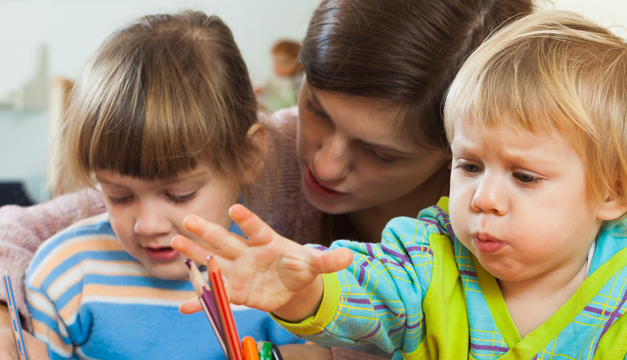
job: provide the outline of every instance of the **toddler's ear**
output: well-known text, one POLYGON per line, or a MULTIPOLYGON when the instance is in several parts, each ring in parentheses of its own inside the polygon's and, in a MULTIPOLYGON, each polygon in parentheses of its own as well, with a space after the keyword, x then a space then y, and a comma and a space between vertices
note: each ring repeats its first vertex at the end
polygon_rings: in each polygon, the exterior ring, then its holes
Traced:
POLYGON ((265 164, 265 160, 267 155, 267 130, 261 123, 256 123, 251 126, 247 132, 247 139, 253 144, 254 148, 251 154, 246 154, 246 170, 244 184, 249 184, 256 180, 256 179, 260 174, 265 164))
MULTIPOLYGON (((601 205, 599 209, 597 217, 601 220, 605 221, 609 221, 614 220, 620 217, 627 212, 627 205, 624 201, 624 197, 619 194, 616 196, 608 196, 605 200, 601 205)), ((616 187, 620 190, 622 189, 621 185, 616 187)))

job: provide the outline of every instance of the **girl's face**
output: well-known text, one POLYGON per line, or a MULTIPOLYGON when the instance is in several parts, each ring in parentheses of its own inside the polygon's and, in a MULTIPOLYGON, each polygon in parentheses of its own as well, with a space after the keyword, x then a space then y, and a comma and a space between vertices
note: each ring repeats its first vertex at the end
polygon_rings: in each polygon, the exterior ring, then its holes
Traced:
POLYGON ((444 150, 425 150, 409 140, 405 140, 398 130, 400 115, 398 110, 374 99, 343 95, 313 88, 304 79, 299 96, 299 117, 297 141, 297 149, 305 193, 310 203, 324 213, 341 214, 374 208, 401 198, 410 193, 443 166, 449 158, 444 150))
POLYGON ((140 262, 155 276, 162 279, 180 279, 189 274, 183 257, 169 245, 173 236, 181 234, 191 239, 196 238, 182 227, 183 219, 190 214, 196 214, 207 220, 221 225, 228 229, 232 222, 227 213, 229 207, 236 203, 239 194, 238 187, 223 182, 206 166, 198 166, 195 170, 185 173, 170 181, 147 181, 106 171, 97 171, 96 176, 105 197, 105 202, 113 230, 127 252, 140 262))
POLYGON ((484 268, 499 280, 513 282, 537 279, 541 276, 571 269, 581 269, 602 222, 607 219, 602 205, 590 205, 586 199, 586 180, 583 162, 569 141, 555 132, 542 132, 535 134, 522 129, 513 129, 501 126, 487 129, 481 125, 458 122, 454 125, 454 138, 451 145, 453 155, 449 211, 452 226, 456 237, 473 253, 484 268))

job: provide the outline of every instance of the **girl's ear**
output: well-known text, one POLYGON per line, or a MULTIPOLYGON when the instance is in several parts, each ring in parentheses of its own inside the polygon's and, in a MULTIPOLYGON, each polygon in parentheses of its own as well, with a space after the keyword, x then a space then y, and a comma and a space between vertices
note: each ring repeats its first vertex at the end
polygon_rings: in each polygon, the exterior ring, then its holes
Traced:
POLYGON ((254 148, 253 153, 251 154, 247 154, 245 162, 246 162, 245 176, 243 184, 247 185, 255 181, 260 174, 264 167, 267 154, 267 130, 261 123, 256 123, 251 126, 247 132, 247 140, 251 142, 254 148))

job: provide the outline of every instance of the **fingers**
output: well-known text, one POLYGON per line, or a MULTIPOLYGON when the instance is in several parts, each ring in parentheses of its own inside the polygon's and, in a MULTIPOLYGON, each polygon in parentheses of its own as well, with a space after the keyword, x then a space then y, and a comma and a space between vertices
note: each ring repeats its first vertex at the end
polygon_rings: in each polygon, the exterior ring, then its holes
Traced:
POLYGON ((203 310, 199 300, 197 297, 195 297, 185 302, 179 306, 179 310, 181 313, 186 315, 195 313, 203 310))
POLYGON ((241 204, 234 204, 229 210, 230 217, 239 225, 241 229, 248 237, 253 244, 257 246, 266 244, 272 241, 277 235, 271 228, 255 214, 241 204))
POLYGON ((312 266, 312 272, 322 274, 336 272, 344 269, 352 263, 353 259, 353 253, 348 249, 342 248, 332 250, 322 251, 315 249, 309 249, 313 257, 312 266))
POLYGON ((189 258, 198 263, 202 264, 206 263, 207 256, 213 255, 215 254, 203 246, 181 235, 177 235, 172 238, 171 242, 171 246, 176 250, 185 255, 189 258))
MULTIPOLYGON (((209 222, 195 215, 189 215, 183 220, 183 224, 186 229, 201 238, 210 245, 216 249, 217 249, 220 255, 229 258, 235 258, 248 247, 247 241, 236 235, 231 233, 218 224, 209 222)), ((206 257, 202 262, 205 263, 206 257)))
POLYGON ((39 360, 49 360, 47 345, 42 341, 34 337, 28 333, 23 331, 24 341, 25 341, 26 351, 28 355, 28 359, 39 360))

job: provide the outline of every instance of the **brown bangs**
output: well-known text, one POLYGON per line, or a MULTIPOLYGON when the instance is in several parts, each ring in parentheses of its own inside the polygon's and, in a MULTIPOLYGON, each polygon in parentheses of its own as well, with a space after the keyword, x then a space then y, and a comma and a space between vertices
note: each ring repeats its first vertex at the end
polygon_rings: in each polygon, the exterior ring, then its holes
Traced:
POLYGON ((227 177, 236 178, 244 167, 245 161, 241 156, 253 149, 246 137, 247 130, 257 122, 256 103, 246 68, 229 29, 217 18, 194 12, 185 12, 174 15, 155 15, 143 18, 136 23, 113 34, 98 51, 77 82, 68 112, 65 137, 68 148, 66 156, 70 171, 82 183, 93 184, 93 171, 105 170, 151 181, 171 178, 205 164, 227 177))

